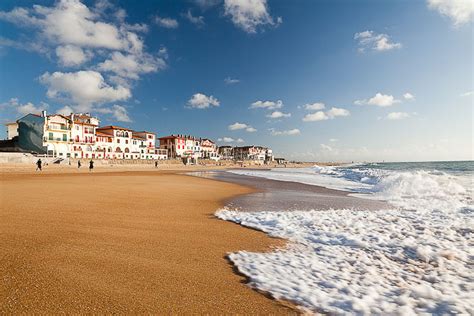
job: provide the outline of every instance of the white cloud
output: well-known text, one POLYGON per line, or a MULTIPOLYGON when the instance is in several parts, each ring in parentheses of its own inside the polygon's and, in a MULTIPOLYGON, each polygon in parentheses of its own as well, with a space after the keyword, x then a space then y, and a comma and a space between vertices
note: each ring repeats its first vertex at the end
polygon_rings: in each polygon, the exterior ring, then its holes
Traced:
POLYGON ((291 113, 284 113, 280 111, 275 111, 270 114, 267 115, 267 117, 273 119, 284 118, 291 117, 291 113))
POLYGON ((204 18, 203 16, 193 16, 190 9, 185 14, 183 14, 184 17, 193 24, 198 25, 196 26, 201 27, 205 25, 204 18))
POLYGON ((74 109, 70 106, 67 105, 63 107, 56 111, 56 113, 64 115, 68 115, 72 113, 74 113, 74 109))
POLYGON ((279 131, 274 129, 270 129, 271 133, 271 135, 276 136, 289 136, 300 135, 301 133, 299 129, 294 129, 279 131))
POLYGON ((407 92, 403 95, 404 99, 409 100, 414 100, 415 98, 416 97, 412 94, 408 92, 407 92))
POLYGON ((177 20, 175 19, 163 17, 155 16, 154 19, 154 21, 158 26, 166 28, 173 29, 178 28, 179 24, 177 20))
POLYGON ((7 108, 11 108, 17 112, 18 114, 25 115, 30 113, 37 114, 41 112, 41 111, 46 109, 50 106, 47 103, 41 102, 40 105, 35 105, 31 102, 23 103, 25 104, 20 103, 18 98, 11 98, 10 100, 1 104, 0 105, 0 109, 7 108))
POLYGON ((256 33, 258 28, 258 27, 266 25, 276 26, 283 22, 282 21, 281 16, 274 21, 273 17, 269 14, 266 0, 225 0, 224 5, 225 15, 230 16, 234 25, 248 33, 256 33))
POLYGON ((127 109, 123 106, 115 104, 112 107, 108 108, 102 108, 96 109, 97 112, 107 114, 111 114, 116 121, 123 122, 131 122, 127 109))
POLYGON ((328 120, 329 118, 323 111, 319 111, 317 112, 305 115, 303 119, 303 121, 307 122, 320 121, 324 120, 328 120))
POLYGON ((385 51, 394 49, 398 49, 402 47, 401 43, 392 42, 389 35, 385 34, 379 34, 372 31, 367 30, 367 31, 356 33, 353 38, 358 41, 359 51, 364 53, 366 50, 385 51))
POLYGON ((221 137, 223 138, 218 138, 219 143, 220 142, 229 143, 242 143, 245 141, 241 138, 236 139, 229 137, 221 137))
POLYGON ((321 150, 326 151, 332 152, 333 150, 334 149, 330 146, 325 144, 320 144, 320 146, 321 150))
POLYGON ((327 116, 332 119, 333 118, 340 116, 349 116, 350 114, 351 113, 347 110, 346 109, 333 107, 328 111, 326 113, 327 116))
POLYGON ((377 94, 373 97, 367 100, 366 99, 362 100, 358 100, 354 101, 354 104, 359 105, 371 105, 383 107, 387 107, 401 102, 402 101, 396 99, 391 95, 387 95, 380 93, 375 93, 377 94))
MULTIPOLYGON (((127 11, 117 7, 107 0, 98 0, 90 8, 79 0, 56 0, 52 6, 35 5, 30 8, 16 8, 7 12, 0 11, 0 19, 28 28, 27 43, 17 43, 18 41, 0 39, 0 45, 26 49, 51 56, 55 52, 59 65, 69 67, 80 66, 89 61, 96 63, 89 66, 88 70, 75 72, 47 72, 40 77, 40 82, 47 86, 47 95, 51 98, 65 99, 71 102, 70 106, 75 110, 90 111, 96 105, 126 100, 131 96, 132 80, 140 80, 140 75, 156 72, 166 67, 167 51, 162 47, 157 54, 148 53, 140 33, 148 32, 147 24, 126 24, 127 11), (108 74, 106 80, 100 72, 108 74), (95 60, 107 58, 99 62, 95 60)), ((125 120, 124 112, 119 105, 109 108, 113 109, 116 117, 125 120)))
POLYGON ((250 108, 253 109, 261 108, 271 110, 278 109, 284 106, 281 100, 276 100, 278 101, 257 101, 251 104, 250 108))
POLYGON ((321 110, 325 108, 325 104, 323 103, 318 102, 310 104, 305 104, 304 107, 304 109, 309 110, 321 110))
POLYGON ((72 45, 65 45, 63 46, 58 46, 56 49, 56 54, 59 59, 60 63, 64 66, 78 66, 89 60, 93 56, 92 52, 87 50, 85 51, 80 47, 72 45))
POLYGON ((469 92, 462 93, 460 96, 462 97, 466 97, 474 95, 474 91, 467 91, 469 92))
POLYGON ((111 54, 111 57, 98 65, 98 69, 102 71, 115 73, 118 77, 129 79, 139 79, 139 75, 142 74, 156 72, 165 68, 166 67, 166 63, 164 59, 159 57, 155 57, 145 53, 139 54, 130 54, 124 55, 123 53, 116 51, 111 54))
POLYGON ((321 121, 331 119, 333 119, 337 117, 342 117, 349 116, 350 112, 347 110, 342 108, 332 107, 331 109, 325 112, 321 111, 318 111, 314 113, 308 114, 304 116, 303 121, 308 122, 321 121))
POLYGON ((23 114, 34 113, 39 113, 43 109, 36 106, 33 103, 29 102, 28 102, 24 104, 19 104, 16 109, 18 113, 23 114))
POLYGON ((334 138, 329 139, 330 142, 338 142, 338 139, 334 138))
POLYGON ((79 47, 84 47, 103 48, 117 50, 131 50, 134 46, 132 33, 127 29, 126 25, 120 26, 100 21, 100 15, 91 11, 89 8, 78 0, 60 0, 52 7, 48 7, 37 5, 33 6, 33 9, 16 8, 9 12, 0 12, 0 19, 6 20, 21 26, 37 28, 42 36, 49 41, 61 45, 73 45, 79 47))
POLYGON ((256 132, 257 130, 251 126, 244 123, 242 123, 236 122, 236 123, 229 125, 228 128, 230 130, 240 130, 244 129, 248 132, 256 132))
POLYGON ((203 109, 210 108, 208 107, 214 106, 216 107, 220 105, 220 103, 217 99, 212 96, 207 96, 201 93, 196 93, 189 99, 187 104, 190 108, 203 109))
POLYGON ((207 9, 220 3, 222 1, 220 0, 194 0, 195 3, 203 9, 207 9))
POLYGON ((466 24, 473 19, 474 15, 474 5, 472 0, 428 0, 428 5, 430 9, 436 10, 441 14, 450 18, 455 27, 458 27, 464 24, 466 24))
POLYGON ((228 77, 224 79, 224 82, 229 85, 239 83, 240 81, 239 79, 235 79, 230 77, 228 77))
POLYGON ((40 82, 47 86, 47 96, 51 98, 64 98, 70 100, 76 104, 79 109, 89 110, 93 104, 97 104, 116 101, 125 100, 131 97, 131 93, 128 88, 121 86, 114 87, 107 84, 101 74, 95 71, 80 71, 71 73, 55 72, 51 74, 47 72, 40 77, 40 82))
POLYGON ((404 112, 392 112, 388 114, 386 118, 389 120, 399 120, 410 117, 410 115, 408 113, 404 112))

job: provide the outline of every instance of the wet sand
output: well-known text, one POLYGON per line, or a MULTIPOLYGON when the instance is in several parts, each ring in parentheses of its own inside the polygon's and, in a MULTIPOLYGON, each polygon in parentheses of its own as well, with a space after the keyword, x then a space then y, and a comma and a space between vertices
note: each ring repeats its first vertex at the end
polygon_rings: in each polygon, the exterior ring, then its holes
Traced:
POLYGON ((250 289, 225 258, 226 253, 242 250, 263 251, 282 245, 284 241, 268 238, 265 234, 213 218, 213 212, 224 205, 222 201, 253 191, 243 186, 163 171, 113 172, 61 171, 51 168, 42 174, 25 171, 18 173, 11 171, 0 173, 0 313, 14 314, 23 313, 121 313, 268 314, 292 314, 295 310, 250 289))
POLYGON ((253 188, 254 192, 227 200, 226 204, 229 208, 252 212, 257 211, 281 211, 304 210, 350 209, 359 210, 377 210, 390 208, 390 206, 384 202, 351 196, 349 192, 331 189, 319 186, 311 185, 295 182, 273 180, 260 177, 247 176, 235 174, 219 170, 211 171, 197 171, 189 174, 197 176, 221 181, 234 183, 253 188))

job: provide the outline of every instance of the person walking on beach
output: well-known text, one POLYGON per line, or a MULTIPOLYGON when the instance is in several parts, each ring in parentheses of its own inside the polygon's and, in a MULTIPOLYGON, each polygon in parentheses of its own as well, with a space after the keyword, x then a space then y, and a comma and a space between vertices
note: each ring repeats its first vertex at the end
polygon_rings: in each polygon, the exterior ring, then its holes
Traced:
POLYGON ((78 169, 82 168, 81 167, 81 162, 82 161, 78 160, 78 169))
POLYGON ((37 166, 36 171, 42 171, 42 163, 41 159, 38 159, 38 161, 36 163, 37 166))
POLYGON ((158 168, 158 161, 155 161, 155 168, 158 168))
POLYGON ((94 167, 94 163, 93 160, 90 160, 89 165, 89 171, 92 171, 94 167))

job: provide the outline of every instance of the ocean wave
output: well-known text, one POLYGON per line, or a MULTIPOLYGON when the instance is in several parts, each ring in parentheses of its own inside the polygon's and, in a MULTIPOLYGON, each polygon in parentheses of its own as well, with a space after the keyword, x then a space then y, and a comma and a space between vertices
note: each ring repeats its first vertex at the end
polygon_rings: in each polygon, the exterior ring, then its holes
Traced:
POLYGON ((451 174, 436 169, 430 170, 417 169, 408 171, 390 170, 374 168, 373 164, 368 167, 364 165, 350 166, 314 166, 310 168, 286 169, 281 168, 269 170, 234 170, 230 172, 244 175, 262 177, 275 180, 298 182, 306 184, 323 186, 328 188, 347 191, 360 197, 387 201, 395 207, 410 210, 426 211, 439 210, 446 211, 464 209, 472 210, 473 198, 473 174, 451 174))
POLYGON ((249 277, 251 286, 269 293, 276 298, 288 300, 312 312, 326 312, 338 314, 420 314, 424 313, 439 314, 474 314, 474 308, 472 299, 474 272, 468 265, 474 254, 469 242, 473 225, 472 217, 468 213, 414 212, 397 209, 374 211, 333 210, 321 211, 263 212, 247 213, 224 209, 215 214, 219 218, 264 231, 271 236, 288 239, 290 243, 286 248, 266 253, 258 253, 242 251, 228 255, 241 273, 249 277))
POLYGON ((472 162, 462 162, 457 169, 455 163, 445 163, 372 164, 362 164, 336 167, 315 166, 311 168, 260 170, 239 170, 234 173, 285 181, 291 181, 348 191, 360 197, 387 201, 393 208, 377 211, 331 210, 306 210, 282 212, 240 212, 224 209, 215 214, 219 218, 264 231, 272 236, 288 239, 290 244, 285 248, 267 253, 239 252, 230 254, 229 258, 241 272, 249 277, 250 285, 271 294, 276 298, 290 300, 308 311, 341 314, 474 314, 474 304, 471 298, 474 294, 472 261, 474 257, 473 238, 474 228, 473 187, 473 171, 472 162))

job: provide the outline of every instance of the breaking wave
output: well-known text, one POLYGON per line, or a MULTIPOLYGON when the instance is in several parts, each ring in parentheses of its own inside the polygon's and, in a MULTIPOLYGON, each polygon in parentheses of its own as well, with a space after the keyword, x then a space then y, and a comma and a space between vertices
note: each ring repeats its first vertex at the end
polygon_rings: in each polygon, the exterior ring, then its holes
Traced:
POLYGON ((442 168, 438 166, 428 168, 422 165, 388 166, 381 164, 329 167, 316 166, 302 169, 246 170, 232 171, 236 173, 285 181, 293 181, 345 190, 366 198, 385 200, 394 207, 377 211, 358 211, 346 209, 320 210, 242 212, 230 209, 219 210, 215 215, 219 218, 264 231, 272 236, 290 240, 286 248, 266 253, 258 253, 243 251, 230 254, 229 258, 241 272, 249 277, 250 285, 271 294, 276 298, 290 300, 308 311, 341 314, 474 314, 474 305, 471 298, 474 294, 474 273, 472 267, 474 256, 474 222, 472 202, 473 186, 472 161, 469 166, 442 168))

